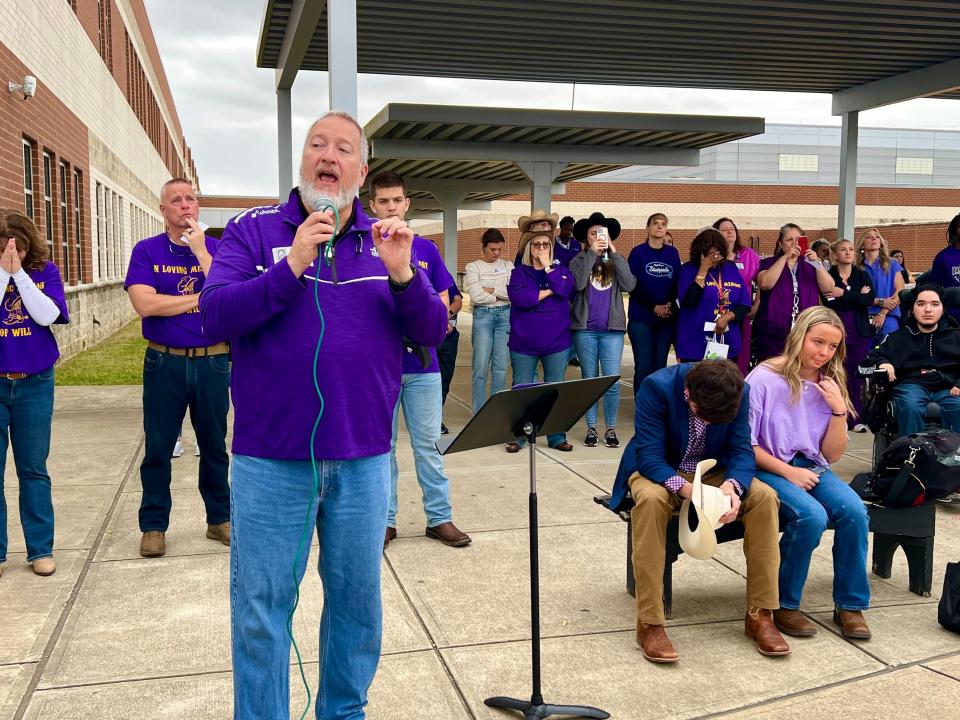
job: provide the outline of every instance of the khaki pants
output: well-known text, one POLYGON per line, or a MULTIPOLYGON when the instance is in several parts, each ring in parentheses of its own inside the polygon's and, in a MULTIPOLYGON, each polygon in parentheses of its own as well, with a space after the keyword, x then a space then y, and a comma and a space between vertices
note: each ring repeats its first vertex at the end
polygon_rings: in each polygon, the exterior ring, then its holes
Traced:
MULTIPOLYGON (((637 617, 639 622, 656 625, 664 624, 663 584, 666 544, 666 529, 674 510, 680 507, 682 499, 662 486, 634 472, 628 481, 635 505, 631 512, 634 575, 636 580, 637 617)), ((778 577, 780 560, 778 506, 777 493, 755 477, 741 506, 740 517, 745 529, 744 546, 747 568, 747 606, 771 609, 779 608, 778 577)), ((723 468, 710 471, 701 481, 717 487, 725 480, 723 468)), ((687 479, 692 481, 693 473, 681 473, 687 479)))

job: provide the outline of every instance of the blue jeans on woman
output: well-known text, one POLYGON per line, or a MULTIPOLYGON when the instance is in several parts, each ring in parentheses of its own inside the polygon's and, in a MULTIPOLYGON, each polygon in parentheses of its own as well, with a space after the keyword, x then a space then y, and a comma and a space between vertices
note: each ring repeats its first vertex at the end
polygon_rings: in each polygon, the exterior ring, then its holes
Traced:
MULTIPOLYGON (((776 490, 780 501, 780 518, 786 525, 780 542, 781 560, 779 579, 780 607, 787 609, 799 609, 802 593, 807 577, 812 554, 829 524, 834 525, 833 560, 834 568, 833 601, 840 610, 864 610, 869 607, 870 591, 866 567, 869 521, 863 502, 855 492, 828 468, 819 474, 819 482, 811 491, 803 490, 782 476, 760 469, 755 476, 776 490)), ((818 471, 814 463, 798 454, 789 464, 818 471)))
POLYGON ((666 367, 670 347, 674 339, 676 328, 676 322, 650 323, 631 319, 628 323, 628 333, 634 358, 633 394, 635 395, 644 379, 655 371, 666 367))
MULTIPOLYGON (((569 348, 551 354, 543 355, 529 355, 511 351, 511 357, 514 385, 529 384, 537 382, 536 376, 538 363, 542 364, 543 370, 543 382, 559 382, 564 380, 569 356, 569 348)), ((548 447, 555 447, 566 440, 566 433, 556 433, 547 436, 548 447)), ((516 442, 522 447, 526 444, 524 438, 518 438, 516 442)))
POLYGON ((380 588, 381 563, 389 489, 389 454, 385 454, 351 460, 318 461, 319 482, 316 492, 310 461, 289 461, 234 455, 232 462, 231 503, 231 617, 235 720, 286 720, 290 717, 289 694, 290 644, 287 627, 297 588, 305 572, 314 526, 319 540, 318 570, 323 586, 323 607, 319 631, 319 685, 315 692, 317 720, 357 720, 363 718, 368 689, 376 673, 381 647, 382 611, 380 588))
MULTIPOLYGON (((12 443, 14 460, 19 483, 19 510, 26 548, 28 562, 52 556, 54 537, 54 513, 51 494, 51 481, 47 471, 46 462, 49 454, 54 396, 54 371, 52 367, 47 370, 19 380, 10 380, 0 376, 0 485, 4 473, 8 444, 12 443)), ((0 486, 0 564, 6 561, 8 545, 6 501, 0 486)))
POLYGON ((490 394, 503 390, 505 385, 509 354, 508 344, 510 321, 510 305, 495 307, 473 306, 472 344, 472 410, 475 414, 488 398, 487 383, 488 374, 492 371, 492 380, 490 386, 490 394))
MULTIPOLYGON (((583 378, 593 378, 601 375, 619 375, 624 345, 624 333, 619 331, 575 330, 573 334, 573 341, 578 353, 583 378)), ((620 382, 616 381, 603 395, 604 417, 607 429, 616 427, 620 396, 620 382)), ((586 415, 587 428, 596 427, 598 415, 598 403, 591 406, 586 415)))

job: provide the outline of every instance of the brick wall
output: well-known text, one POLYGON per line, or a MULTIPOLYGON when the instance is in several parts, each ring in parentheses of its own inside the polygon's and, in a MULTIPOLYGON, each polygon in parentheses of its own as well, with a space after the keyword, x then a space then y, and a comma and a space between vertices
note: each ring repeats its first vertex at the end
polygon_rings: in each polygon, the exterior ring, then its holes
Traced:
MULTIPOLYGON (((934 256, 947 245, 947 228, 950 221, 939 223, 919 223, 879 226, 880 233, 886 241, 891 251, 898 249, 903 251, 906 264, 909 269, 916 272, 921 272, 930 268, 934 256)), ((836 240, 838 234, 836 228, 821 230, 818 235, 831 240, 836 240)), ((853 240, 871 226, 856 227, 853 240)))

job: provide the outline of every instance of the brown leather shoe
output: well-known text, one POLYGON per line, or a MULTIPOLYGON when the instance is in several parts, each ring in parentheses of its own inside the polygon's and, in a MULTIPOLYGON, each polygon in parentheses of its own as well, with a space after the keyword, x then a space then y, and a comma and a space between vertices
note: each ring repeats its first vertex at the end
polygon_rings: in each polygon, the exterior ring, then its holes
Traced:
POLYGON ((841 627, 841 634, 845 637, 850 639, 867 640, 871 638, 872 634, 865 620, 861 611, 853 610, 846 610, 835 608, 833 615, 833 622, 841 627))
POLYGON ((144 557, 162 557, 165 553, 165 532, 161 531, 148 531, 143 533, 140 546, 140 554, 144 557))
POLYGON ((396 528, 388 526, 385 531, 384 541, 383 546, 384 551, 391 541, 397 539, 397 532, 396 528))
POLYGON ((452 547, 461 547, 471 544, 471 538, 465 533, 461 531, 451 522, 446 522, 436 526, 426 528, 425 533, 427 537, 441 541, 445 545, 452 547))
POLYGON ((52 556, 38 558, 32 562, 32 569, 35 575, 45 577, 54 574, 56 570, 55 562, 52 556))
POLYGON ((644 658, 652 663, 664 664, 675 663, 678 659, 678 655, 672 643, 666 633, 663 625, 653 625, 637 621, 637 643, 641 648, 644 658))
POLYGON ((217 540, 223 544, 229 546, 230 544, 230 521, 214 525, 207 525, 206 536, 208 539, 217 540))
POLYGON ((554 449, 563 452, 569 452, 573 450, 572 444, 566 441, 564 441, 552 447, 554 449))
POLYGON ((799 610, 781 608, 773 611, 773 617, 776 628, 781 632, 792 637, 811 637, 817 635, 817 627, 799 610))
POLYGON ((752 607, 747 610, 745 618, 745 634, 757 643, 757 648, 759 653, 766 656, 782 656, 790 653, 790 648, 778 630, 774 623, 772 610, 752 607))
POLYGON ((511 453, 512 454, 517 453, 521 450, 521 446, 515 442, 507 443, 505 448, 507 453, 511 453))

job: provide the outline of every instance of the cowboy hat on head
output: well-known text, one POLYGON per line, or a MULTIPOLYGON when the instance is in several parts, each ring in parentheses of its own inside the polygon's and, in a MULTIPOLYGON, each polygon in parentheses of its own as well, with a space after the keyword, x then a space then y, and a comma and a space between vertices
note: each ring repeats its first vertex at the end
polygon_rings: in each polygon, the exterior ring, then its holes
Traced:
POLYGON ((545 232, 551 232, 557 228, 559 216, 555 213, 548 214, 542 209, 535 209, 529 216, 521 216, 518 220, 518 228, 522 234, 528 232, 530 225, 542 222, 550 222, 550 230, 545 232))
POLYGON ((587 234, 590 228, 596 226, 602 226, 607 228, 609 232, 611 240, 616 240, 621 232, 621 226, 618 220, 611 218, 606 218, 601 212, 594 212, 587 218, 581 219, 575 223, 572 231, 575 238, 583 244, 586 245, 587 234))

